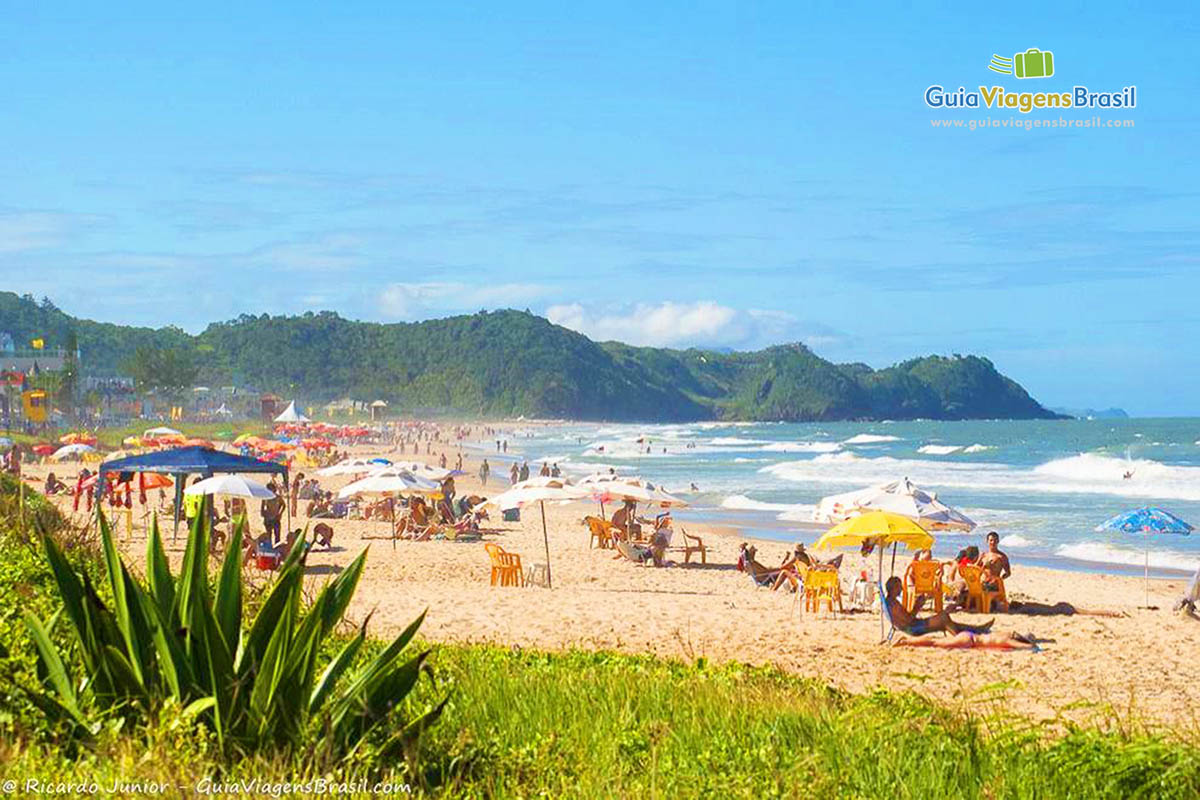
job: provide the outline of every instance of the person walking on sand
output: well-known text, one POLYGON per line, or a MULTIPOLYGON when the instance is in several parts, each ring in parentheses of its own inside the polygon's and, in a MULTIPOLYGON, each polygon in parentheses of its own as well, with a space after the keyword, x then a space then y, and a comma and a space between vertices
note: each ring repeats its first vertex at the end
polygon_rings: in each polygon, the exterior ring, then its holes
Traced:
POLYGON ((479 476, 482 487, 486 487, 490 473, 490 465, 485 457, 479 469, 479 476))
POLYGON ((304 473, 298 473, 292 482, 290 488, 290 513, 293 518, 298 516, 298 504, 300 488, 304 481, 305 477, 304 473))

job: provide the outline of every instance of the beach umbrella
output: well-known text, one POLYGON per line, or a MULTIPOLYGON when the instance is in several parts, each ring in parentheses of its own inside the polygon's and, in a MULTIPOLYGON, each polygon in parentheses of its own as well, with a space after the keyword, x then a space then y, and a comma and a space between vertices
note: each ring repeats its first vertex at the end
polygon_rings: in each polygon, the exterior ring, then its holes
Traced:
POLYGON ((372 473, 361 479, 348 484, 339 491, 338 497, 343 499, 360 494, 400 492, 417 492, 431 494, 439 492, 441 488, 439 484, 431 480, 419 477, 408 471, 396 468, 389 468, 372 473))
POLYGON ((142 438, 137 436, 129 436, 122 439, 122 444, 131 447, 141 447, 143 443, 142 438))
POLYGON ((65 458, 78 456, 86 452, 92 452, 96 449, 90 445, 79 443, 66 445, 53 452, 51 458, 55 460, 60 460, 65 458))
MULTIPOLYGON (((877 549, 879 561, 878 579, 882 582, 882 570, 883 552, 887 544, 904 544, 911 550, 931 549, 935 538, 916 522, 908 517, 888 512, 872 511, 845 520, 827 531, 814 545, 814 549, 842 547, 860 547, 869 543, 877 549)), ((881 631, 884 616, 881 612, 881 631)), ((880 596, 881 605, 886 600, 880 596)))
POLYGON ((813 521, 837 523, 853 516, 872 511, 884 511, 907 517, 916 521, 927 530, 953 530, 970 531, 977 527, 975 523, 964 514, 940 501, 936 494, 922 489, 905 478, 900 480, 823 498, 813 513, 813 521))
POLYGON ((37 444, 31 448, 34 453, 40 456, 47 456, 53 454, 56 449, 53 445, 47 444, 37 444))
MULTIPOLYGON (((378 470, 380 466, 379 459, 351 458, 330 466, 318 469, 315 474, 319 476, 334 476, 339 475, 368 473, 378 470)), ((390 462, 382 460, 384 466, 389 466, 390 462)))
POLYGON ((406 462, 397 466, 426 479, 440 482, 452 477, 456 477, 466 474, 460 470, 430 466, 422 463, 410 463, 406 462))
POLYGON ((586 498, 590 492, 585 488, 577 486, 562 478, 543 477, 539 476, 513 485, 510 489, 485 501, 482 505, 494 505, 502 510, 519 507, 536 502, 540 507, 547 567, 547 588, 552 588, 552 582, 550 566, 550 555, 544 505, 545 501, 558 502, 566 502, 586 498))
POLYGON ((183 436, 182 432, 172 428, 164 426, 160 426, 145 430, 143 436, 154 438, 164 436, 183 436))
MULTIPOLYGON (((1095 530, 1099 532, 1109 530, 1149 537, 1162 534, 1189 535, 1194 530, 1193 526, 1168 511, 1155 507, 1141 507, 1116 515, 1097 526, 1095 530)), ((1146 607, 1151 608, 1149 604, 1148 562, 1149 558, 1149 539, 1147 538, 1144 565, 1144 578, 1146 597, 1146 607)))
POLYGON ((196 482, 184 489, 184 495, 225 495, 259 499, 267 499, 277 496, 268 487, 260 483, 235 474, 220 474, 196 482))
POLYGON ((14 443, 12 439, 5 437, 0 437, 0 450, 4 450, 13 447, 14 443))

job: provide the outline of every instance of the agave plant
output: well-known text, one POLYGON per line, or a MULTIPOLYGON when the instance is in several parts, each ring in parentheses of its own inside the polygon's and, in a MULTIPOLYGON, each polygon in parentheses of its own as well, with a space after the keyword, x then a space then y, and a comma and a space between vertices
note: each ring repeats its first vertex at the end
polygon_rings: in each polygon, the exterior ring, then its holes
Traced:
POLYGON ((82 662, 82 678, 76 678, 49 633, 51 627, 27 612, 24 620, 38 651, 41 670, 49 686, 34 698, 47 713, 64 720, 85 736, 96 729, 99 713, 146 718, 167 698, 210 724, 223 748, 238 751, 300 743, 313 735, 333 759, 347 759, 368 745, 388 754, 409 744, 442 713, 445 698, 412 720, 400 720, 400 708, 427 667, 428 650, 407 658, 403 653, 423 621, 424 613, 369 662, 350 672, 366 638, 366 621, 323 669, 318 671, 321 647, 341 618, 356 589, 365 561, 366 551, 323 588, 310 606, 302 607, 305 546, 293 546, 249 626, 243 624, 242 526, 235 527, 214 588, 207 573, 207 514, 200 513, 191 527, 179 576, 172 576, 155 518, 148 538, 145 583, 135 579, 118 555, 107 520, 98 514, 109 603, 102 599, 87 574, 74 571, 51 535, 42 534, 45 552, 63 601, 63 612, 71 627, 82 662))

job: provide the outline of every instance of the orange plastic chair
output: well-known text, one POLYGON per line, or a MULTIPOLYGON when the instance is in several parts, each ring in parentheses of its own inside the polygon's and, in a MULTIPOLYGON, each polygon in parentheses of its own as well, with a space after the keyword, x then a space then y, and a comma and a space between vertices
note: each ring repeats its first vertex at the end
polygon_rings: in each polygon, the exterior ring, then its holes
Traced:
POLYGON ((965 610, 969 612, 974 608, 981 613, 990 613, 993 601, 1007 602, 1003 581, 997 578, 998 589, 992 590, 985 589, 983 585, 983 568, 977 565, 963 565, 958 567, 958 573, 967 585, 967 599, 965 610))
POLYGON ((589 549, 594 544, 601 549, 607 549, 613 547, 613 538, 611 528, 611 524, 601 518, 593 516, 587 516, 585 519, 590 531, 589 549))
POLYGON ((943 580, 942 575, 943 563, 936 561, 912 561, 906 571, 903 584, 903 603, 905 608, 911 612, 920 597, 929 597, 933 599, 935 611, 940 613, 943 609, 943 580))
POLYGON ((837 571, 832 569, 814 569, 808 570, 804 578, 805 602, 805 611, 816 612, 820 607, 821 602, 825 602, 832 614, 836 602, 838 612, 842 611, 840 577, 837 571))
POLYGON ((488 543, 484 545, 489 555, 491 562, 491 585, 510 586, 525 586, 525 577, 521 565, 521 560, 518 554, 506 552, 498 545, 494 543, 488 543))

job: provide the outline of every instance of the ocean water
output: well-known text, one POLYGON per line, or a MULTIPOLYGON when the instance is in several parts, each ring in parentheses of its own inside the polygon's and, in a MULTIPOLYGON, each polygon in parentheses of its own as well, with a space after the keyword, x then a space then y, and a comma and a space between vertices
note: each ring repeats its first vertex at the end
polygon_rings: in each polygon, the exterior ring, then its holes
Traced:
MULTIPOLYGON (((811 523, 811 510, 824 496, 906 477, 969 515, 980 526, 971 534, 939 533, 936 554, 948 557, 967 544, 981 544, 987 530, 999 531, 1003 547, 1014 561, 1089 571, 1140 574, 1148 551, 1152 575, 1175 576, 1193 571, 1200 562, 1200 535, 1146 537, 1093 530, 1097 524, 1118 512, 1141 505, 1160 505, 1200 527, 1200 419, 831 423, 702 423, 659 425, 531 424, 511 434, 509 457, 528 458, 535 473, 542 461, 557 462, 566 474, 578 476, 613 466, 621 474, 639 474, 686 498, 692 505, 675 516, 685 521, 699 519, 743 529, 749 536, 814 542, 822 529, 811 523)), ((495 442, 477 442, 471 447, 496 459, 495 442)))

